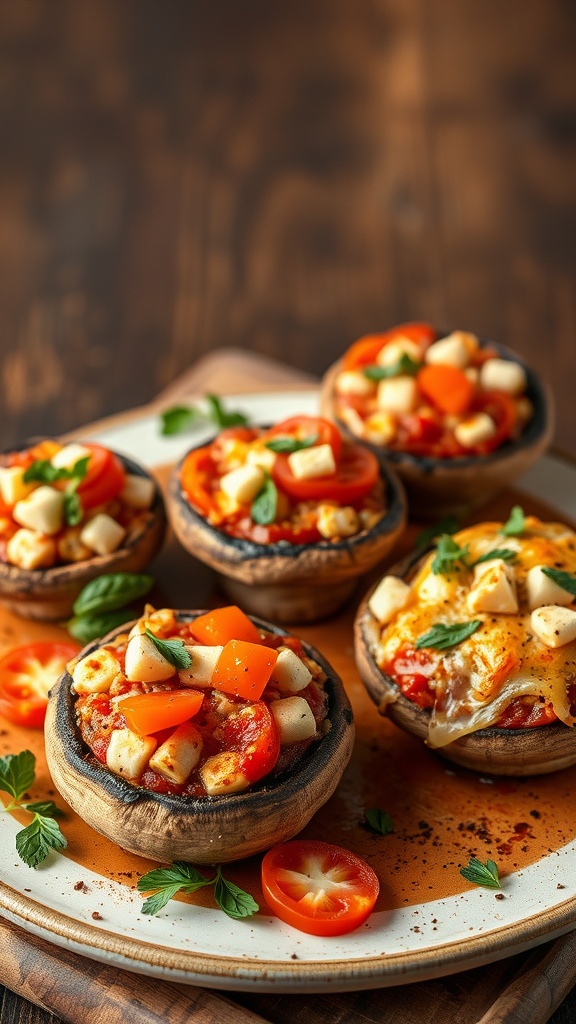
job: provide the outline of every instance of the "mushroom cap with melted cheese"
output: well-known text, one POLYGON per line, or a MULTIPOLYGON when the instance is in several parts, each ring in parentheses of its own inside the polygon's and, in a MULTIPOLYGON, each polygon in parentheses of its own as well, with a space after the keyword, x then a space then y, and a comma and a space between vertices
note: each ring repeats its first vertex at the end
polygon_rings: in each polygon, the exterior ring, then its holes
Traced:
POLYGON ((576 602, 576 533, 565 525, 527 516, 521 533, 504 535, 502 522, 481 523, 462 530, 447 542, 453 558, 438 559, 438 547, 406 572, 385 578, 362 602, 355 623, 355 648, 360 675, 380 710, 448 758, 472 768, 506 774, 528 775, 547 772, 576 763, 576 602), (435 635, 455 637, 456 627, 463 627, 464 639, 444 647, 433 646, 435 635), (548 567, 572 581, 568 590, 542 571, 548 567))

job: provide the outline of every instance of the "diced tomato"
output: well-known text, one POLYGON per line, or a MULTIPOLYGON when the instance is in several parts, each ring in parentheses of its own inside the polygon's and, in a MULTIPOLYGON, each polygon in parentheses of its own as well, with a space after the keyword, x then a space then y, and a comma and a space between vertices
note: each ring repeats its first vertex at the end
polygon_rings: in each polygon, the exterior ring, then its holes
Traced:
POLYGON ((513 700, 504 711, 496 723, 496 727, 512 729, 530 728, 548 725, 557 720, 552 704, 548 703, 541 703, 533 698, 519 697, 513 700))
POLYGON ((124 698, 119 707, 130 729, 141 735, 150 735, 186 722, 200 711, 204 697, 199 691, 187 690, 160 691, 138 694, 124 698))
POLYGON ((226 643, 214 670, 212 678, 212 688, 255 702, 260 698, 270 678, 278 657, 277 651, 268 648, 260 643, 256 644, 234 639, 226 643))
POLYGON ((373 870, 360 858, 348 850, 319 841, 296 840, 276 846, 265 854, 262 864, 262 886, 265 899, 269 907, 281 920, 303 932, 321 936, 336 936, 352 931, 363 923, 372 911, 379 893, 379 881, 373 870))
POLYGON ((186 456, 181 469, 180 480, 182 489, 187 499, 197 511, 206 516, 217 512, 217 507, 212 495, 211 482, 215 478, 216 471, 210 447, 203 447, 192 451, 186 456))
POLYGON ((241 754, 239 768, 252 784, 271 772, 276 764, 280 751, 280 743, 278 731, 268 706, 262 700, 255 703, 246 705, 228 715, 222 727, 223 741, 222 749, 241 754))
POLYGON ((194 619, 190 624, 190 631, 195 638, 203 644, 210 646, 224 645, 232 640, 241 640, 254 644, 261 643, 261 637, 257 628, 249 618, 238 606, 233 605, 212 610, 194 619))
POLYGON ((427 365, 420 370, 417 376, 417 383, 420 390, 427 400, 444 414, 464 414, 470 407, 474 391, 474 387, 471 381, 461 369, 455 366, 439 365, 427 365))
POLYGON ((72 643, 44 641, 16 647, 6 652, 0 659, 0 713, 13 724, 38 728, 43 725, 47 706, 49 691, 66 667, 67 663, 76 656, 80 649, 79 645, 72 643))
POLYGON ((110 501, 120 493, 125 483, 126 473, 121 460, 113 453, 107 449, 95 444, 82 442, 91 452, 87 473, 77 489, 84 508, 92 508, 110 501))
POLYGON ((416 650, 412 648, 404 648, 399 651, 391 662, 385 666, 385 671, 396 682, 404 696, 420 707, 425 708, 431 708, 435 701, 434 694, 430 687, 430 679, 434 673, 438 659, 430 656, 430 650, 416 650))
POLYGON ((363 336, 346 351, 343 358, 343 370, 357 370, 376 362, 379 353, 384 346, 401 338, 408 338, 421 346, 423 352, 436 340, 437 334, 435 329, 428 323, 413 322, 399 325, 385 332, 363 336))
POLYGON ((315 444, 330 444, 334 454, 335 461, 338 462, 342 448, 342 436, 339 430, 331 421, 318 417, 301 415, 289 418, 274 426, 263 435, 262 440, 278 437, 288 437, 300 440, 316 437, 315 444))
POLYGON ((292 472, 286 455, 278 455, 273 466, 273 476, 277 485, 293 498, 304 500, 315 500, 332 499, 343 505, 351 504, 366 496, 373 488, 379 477, 380 468, 376 456, 368 449, 360 445, 346 444, 343 448, 336 472, 329 476, 300 479, 296 478, 292 472))
POLYGON ((496 434, 489 439, 476 446, 474 450, 475 454, 488 454, 501 446, 505 441, 509 440, 514 436, 517 424, 517 412, 515 400, 506 393, 498 391, 486 391, 477 396, 472 406, 473 410, 486 412, 494 421, 496 425, 496 434))

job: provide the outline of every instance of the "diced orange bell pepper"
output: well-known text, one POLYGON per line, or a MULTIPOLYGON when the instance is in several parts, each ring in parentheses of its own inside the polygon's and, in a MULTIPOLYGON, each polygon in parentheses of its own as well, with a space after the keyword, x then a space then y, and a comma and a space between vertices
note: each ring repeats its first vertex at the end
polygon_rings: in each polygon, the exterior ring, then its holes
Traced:
POLYGON ((190 631, 197 640, 206 645, 223 645, 232 640, 241 640, 256 644, 263 642, 257 628, 248 617, 238 606, 233 605, 216 609, 198 617, 190 625, 190 631))
POLYGON ((215 689, 252 701, 259 700, 270 678, 278 657, 278 652, 261 644, 256 644, 238 640, 231 640, 226 644, 213 673, 211 685, 215 689))
POLYGON ((119 709, 125 717, 129 729, 141 735, 150 735, 181 724, 196 715, 202 704, 204 695, 197 691, 189 689, 146 693, 124 698, 119 704, 119 709))
POLYGON ((446 414, 462 414, 470 408, 474 393, 474 385, 462 370, 454 366, 435 364, 424 366, 419 372, 417 378, 418 387, 428 401, 436 408, 446 414))

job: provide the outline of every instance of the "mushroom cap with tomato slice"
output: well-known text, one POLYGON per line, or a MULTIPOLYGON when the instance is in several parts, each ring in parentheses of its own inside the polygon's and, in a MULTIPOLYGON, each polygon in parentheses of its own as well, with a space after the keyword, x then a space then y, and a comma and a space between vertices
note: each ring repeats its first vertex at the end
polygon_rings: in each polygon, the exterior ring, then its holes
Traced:
MULTIPOLYGON (((120 777, 90 755, 77 724, 71 676, 65 672, 51 692, 45 726, 46 755, 53 781, 65 800, 91 827, 128 851, 159 861, 184 860, 199 864, 234 861, 258 853, 297 834, 333 793, 352 752, 354 729, 352 710, 339 676, 315 648, 302 641, 304 652, 317 663, 326 675, 324 686, 328 700, 328 718, 330 725, 319 740, 312 743, 293 767, 269 778, 264 777, 247 791, 218 796, 192 797, 154 792, 120 777)), ((86 656, 128 629, 128 625, 87 646, 80 656, 86 656)), ((258 628, 276 636, 289 636, 284 629, 258 619, 252 619, 258 628)), ((179 611, 177 617, 178 622, 191 622, 206 611, 179 611)))

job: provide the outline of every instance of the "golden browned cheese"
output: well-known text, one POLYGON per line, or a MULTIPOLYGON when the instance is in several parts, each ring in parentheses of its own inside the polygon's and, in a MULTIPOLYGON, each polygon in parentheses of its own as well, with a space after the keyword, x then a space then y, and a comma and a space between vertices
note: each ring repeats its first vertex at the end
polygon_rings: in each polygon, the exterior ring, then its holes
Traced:
POLYGON ((569 726, 576 725, 576 719, 570 712, 567 687, 576 681, 576 639, 556 648, 545 645, 533 631, 526 584, 527 573, 535 566, 546 566, 569 573, 576 573, 576 534, 563 524, 545 523, 535 517, 526 517, 524 532, 518 536, 503 536, 501 523, 493 522, 479 524, 460 531, 453 538, 460 547, 468 546, 467 562, 471 564, 493 550, 507 548, 516 554, 506 565, 516 594, 518 612, 501 613, 471 610, 469 600, 471 590, 476 584, 473 571, 458 561, 448 573, 434 573, 432 569, 435 553, 429 555, 413 580, 407 604, 383 630, 378 650, 378 664, 385 669, 399 652, 413 647, 418 639, 436 624, 452 624, 480 620, 481 626, 466 640, 448 650, 424 649, 434 669, 430 684, 435 696, 435 704, 431 711, 428 741, 430 746, 441 747, 466 734, 494 724, 514 697, 529 696, 553 705, 556 717, 569 726))

